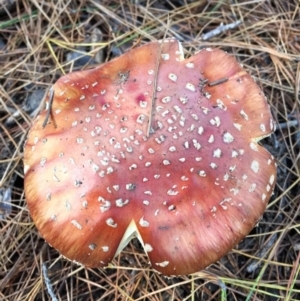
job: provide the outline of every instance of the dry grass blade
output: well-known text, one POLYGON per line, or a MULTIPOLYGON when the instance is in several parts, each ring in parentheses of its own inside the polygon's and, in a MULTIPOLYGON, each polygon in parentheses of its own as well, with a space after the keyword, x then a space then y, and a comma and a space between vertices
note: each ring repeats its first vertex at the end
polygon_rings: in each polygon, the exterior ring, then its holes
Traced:
POLYGON ((300 300, 300 277, 299 273, 300 243, 300 22, 299 0, 279 1, 214 1, 166 0, 116 1, 24 0, 16 1, 12 0, 0 2, 0 242, 0 299, 5 301, 12 300, 49 300, 48 292, 42 277, 43 263, 48 267, 48 284, 58 300, 218 300, 254 300, 265 301, 286 300, 293 301, 300 300), (165 35, 174 36, 183 42, 187 57, 204 46, 219 47, 233 54, 256 80, 265 92, 277 124, 277 132, 262 142, 278 161, 278 174, 276 190, 262 219, 252 233, 229 254, 200 274, 169 279, 155 273, 149 266, 148 261, 139 244, 135 240, 113 262, 109 268, 88 270, 67 261, 41 239, 29 216, 26 206, 23 185, 22 146, 32 119, 39 111, 45 91, 64 73, 93 66, 119 55, 137 43, 163 38, 165 35), (203 41, 202 36, 210 32, 210 39, 203 41), (98 39, 92 39, 95 33, 98 39))

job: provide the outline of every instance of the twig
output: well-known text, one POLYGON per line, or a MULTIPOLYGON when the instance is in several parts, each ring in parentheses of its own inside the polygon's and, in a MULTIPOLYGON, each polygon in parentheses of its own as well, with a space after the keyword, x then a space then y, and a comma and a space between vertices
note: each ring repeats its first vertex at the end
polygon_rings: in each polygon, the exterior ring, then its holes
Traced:
POLYGON ((44 121, 42 127, 45 128, 52 113, 52 107, 54 96, 54 89, 52 88, 51 87, 49 92, 50 94, 49 99, 48 110, 44 121))
MULTIPOLYGON (((258 258, 264 258, 266 254, 274 244, 277 239, 277 234, 273 234, 270 238, 268 242, 266 244, 257 255, 258 258)), ((251 264, 246 269, 248 273, 251 273, 255 271, 258 266, 259 266, 261 261, 259 260, 253 260, 251 264)))
POLYGON ((48 275, 47 267, 45 263, 43 263, 42 266, 42 270, 45 283, 48 293, 52 300, 53 301, 58 301, 58 300, 55 295, 53 291, 52 285, 48 275))
POLYGON ((202 34, 201 39, 205 41, 210 39, 217 35, 218 35, 230 29, 233 29, 241 24, 243 22, 240 20, 237 21, 229 24, 225 24, 225 25, 222 23, 217 27, 214 29, 204 34, 202 34))
POLYGON ((159 51, 156 62, 154 73, 154 78, 152 96, 152 100, 150 113, 149 117, 147 133, 147 137, 149 137, 151 130, 151 126, 153 118, 155 103, 155 99, 157 86, 158 76, 158 71, 160 63, 161 57, 161 53, 164 41, 169 30, 170 26, 170 19, 168 18, 166 31, 165 32, 160 46, 159 51))
POLYGON ((208 86, 214 86, 225 82, 228 81, 228 78, 221 78, 221 79, 213 81, 214 82, 210 82, 209 81, 208 86))
POLYGON ((289 120, 289 121, 277 124, 278 125, 278 129, 282 129, 280 130, 292 127, 297 127, 299 125, 299 121, 297 120, 289 120))
POLYGON ((11 192, 11 187, 6 188, 8 189, 0 188, 0 219, 5 219, 3 218, 7 215, 10 215, 12 211, 11 200, 11 196, 12 190, 11 192))

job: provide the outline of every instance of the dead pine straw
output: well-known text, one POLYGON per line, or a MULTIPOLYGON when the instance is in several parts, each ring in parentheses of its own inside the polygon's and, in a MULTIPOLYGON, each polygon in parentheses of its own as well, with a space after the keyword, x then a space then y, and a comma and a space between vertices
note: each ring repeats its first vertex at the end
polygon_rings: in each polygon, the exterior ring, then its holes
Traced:
POLYGON ((0 242, 0 300, 80 300, 224 300, 291 301, 300 300, 300 132, 300 9, 298 0, 280 1, 257 0, 239 1, 190 1, 186 0, 166 1, 115 1, 25 0, 15 1, 1 1, 0 8, 0 242), (172 36, 182 41, 188 57, 203 46, 219 47, 234 55, 262 88, 270 104, 277 126, 276 133, 261 142, 274 156, 278 163, 278 176, 275 192, 262 219, 250 235, 225 257, 199 274, 169 279, 158 274, 152 270, 139 244, 135 240, 117 257, 108 269, 85 269, 64 259, 40 237, 28 213, 23 192, 23 144, 32 119, 43 105, 41 101, 45 92, 62 74, 92 66, 117 56, 133 46, 151 40, 162 38, 172 36), (47 275, 42 271, 46 268, 47 275))

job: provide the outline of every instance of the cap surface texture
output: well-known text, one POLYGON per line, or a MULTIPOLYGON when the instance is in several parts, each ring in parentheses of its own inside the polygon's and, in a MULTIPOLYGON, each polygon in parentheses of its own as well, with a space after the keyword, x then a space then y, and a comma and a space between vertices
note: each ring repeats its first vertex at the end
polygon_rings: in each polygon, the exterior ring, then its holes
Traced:
POLYGON ((89 267, 105 267, 135 235, 139 238, 154 269, 166 275, 181 275, 199 271, 222 257, 250 232, 263 213, 275 185, 276 173, 275 159, 257 142, 273 132, 273 122, 268 105, 262 92, 251 77, 233 57, 218 49, 204 49, 187 59, 183 59, 183 51, 179 42, 173 38, 149 43, 134 49, 115 59, 94 69, 71 73, 62 77, 53 85, 54 97, 47 126, 42 127, 49 109, 42 112, 34 121, 25 144, 25 195, 30 213, 42 237, 67 258, 89 267))

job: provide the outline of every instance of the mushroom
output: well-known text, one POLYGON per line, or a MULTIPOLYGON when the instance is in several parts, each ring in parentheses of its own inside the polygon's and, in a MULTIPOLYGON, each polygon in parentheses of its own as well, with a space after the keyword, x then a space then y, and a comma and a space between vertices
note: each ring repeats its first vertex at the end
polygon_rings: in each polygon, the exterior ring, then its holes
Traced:
POLYGON ((25 191, 28 207, 34 222, 42 237, 68 259, 78 262, 87 267, 105 267, 135 236, 139 239, 154 269, 165 275, 181 275, 197 272, 221 258, 245 237, 257 223, 264 211, 274 188, 276 175, 276 165, 273 156, 258 144, 259 140, 271 134, 275 128, 269 107, 262 92, 251 77, 233 57, 218 49, 205 48, 188 59, 184 59, 181 44, 172 38, 162 41, 154 41, 131 50, 119 57, 94 69, 70 73, 60 78, 53 86, 53 103, 35 119, 29 133, 24 149, 25 191), (50 116, 44 128, 43 123, 51 110, 50 116))

